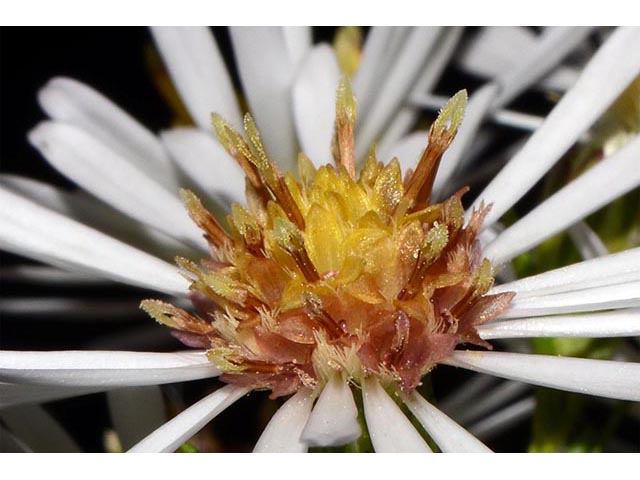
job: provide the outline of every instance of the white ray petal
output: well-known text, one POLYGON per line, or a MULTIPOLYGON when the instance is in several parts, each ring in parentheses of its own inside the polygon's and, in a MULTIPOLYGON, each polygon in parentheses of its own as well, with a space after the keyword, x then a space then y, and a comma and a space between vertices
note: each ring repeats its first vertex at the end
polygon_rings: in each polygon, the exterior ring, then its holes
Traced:
POLYGON ((523 53, 530 51, 535 48, 536 40, 534 33, 523 27, 493 27, 483 27, 472 39, 458 57, 457 60, 464 69, 476 74, 486 77, 493 77, 498 76, 511 69, 521 61, 523 53))
POLYGON ((398 142, 387 149, 381 149, 378 154, 378 158, 387 163, 394 157, 398 159, 403 173, 410 169, 414 170, 423 152, 428 144, 428 131, 416 131, 402 138, 398 142))
POLYGON ((149 353, 142 352, 100 351, 49 351, 45 352, 23 351, 0 351, 0 381, 5 382, 71 387, 101 388, 108 389, 117 387, 155 385, 219 376, 219 370, 209 362, 204 352, 149 353))
POLYGON ((308 26, 284 26, 283 29, 285 40, 291 60, 295 66, 298 66, 300 63, 308 54, 312 44, 312 29, 308 26))
POLYGON ((456 351, 442 363, 527 383, 574 392, 611 398, 640 401, 640 363, 559 357, 544 355, 475 351, 456 351))
POLYGON ((390 51, 394 43, 393 38, 401 38, 409 31, 409 27, 373 26, 370 30, 365 41, 362 53, 360 65, 353 80, 353 90, 358 102, 358 110, 361 118, 366 115, 372 101, 374 95, 375 87, 388 72, 388 62, 392 60, 394 52, 390 51))
POLYGON ((161 390, 156 384, 151 386, 133 387, 114 390, 107 392, 107 402, 113 426, 124 449, 129 449, 163 424, 166 420, 165 406, 161 390))
POLYGON ((582 42, 592 31, 594 27, 555 27, 548 29, 543 33, 530 50, 525 50, 526 54, 524 61, 519 61, 516 68, 506 70, 497 80, 502 87, 493 107, 498 108, 507 104, 528 87, 546 74, 582 42))
POLYGON ((301 435, 301 440, 310 446, 340 446, 354 441, 360 437, 361 429, 358 420, 358 411, 349 385, 337 373, 327 383, 323 389, 314 407, 301 435))
MULTIPOLYGON (((459 57, 459 62, 464 69, 472 73, 488 78, 493 78, 506 75, 510 70, 514 71, 522 61, 522 52, 529 52, 535 50, 536 46, 540 41, 540 37, 536 38, 535 34, 525 27, 486 27, 481 30, 468 45, 459 57)), ((575 68, 571 67, 558 66, 546 77, 539 83, 540 87, 553 90, 564 91, 573 85, 577 78, 577 72, 575 68)))
POLYGON ((177 197, 132 164, 129 159, 123 157, 83 131, 71 125, 53 122, 42 122, 29 133, 29 140, 55 168, 86 190, 110 205, 140 222, 150 225, 178 239, 208 249, 201 233, 189 218, 186 210, 177 197))
POLYGON ((451 178, 466 152, 472 143, 480 126, 499 91, 498 85, 492 83, 488 83, 472 94, 469 100, 462 123, 454 140, 443 156, 436 177, 434 188, 438 192, 451 178))
POLYGON ((0 233, 0 248, 58 266, 95 274, 126 283, 173 294, 184 295, 188 290, 188 282, 178 274, 175 267, 157 258, 129 246, 12 193, 0 186, 0 219, 3 227, 0 233))
POLYGON ((619 253, 611 254, 567 266, 493 287, 489 293, 494 294, 509 291, 516 292, 518 299, 534 296, 541 296, 609 285, 613 285, 636 281, 640 281, 640 246, 619 253))
POLYGON ((0 408, 4 408, 16 405, 20 405, 37 403, 41 403, 100 392, 105 390, 105 388, 96 387, 92 388, 55 386, 45 385, 35 385, 16 383, 4 383, 0 382, 0 408))
POLYGON ((224 62, 211 31, 208 27, 151 27, 152 34, 165 64, 180 95, 196 124, 206 132, 211 132, 211 113, 218 113, 237 128, 241 127, 242 121, 233 86, 224 62))
POLYGON ((465 404, 463 409, 455 415, 456 420, 462 424, 468 424, 503 406, 531 388, 531 386, 525 383, 517 382, 507 380, 501 382, 497 385, 482 392, 474 398, 465 404))
POLYGON ((534 185, 599 117, 640 72, 640 56, 629 56, 628 52, 640 47, 640 28, 623 27, 616 30, 594 56, 584 70, 577 83, 566 94, 546 119, 544 123, 531 137, 520 152, 509 162, 480 195, 473 206, 477 207, 482 200, 494 204, 485 222, 485 227, 490 225, 498 219, 534 185))
POLYGON ((308 446, 301 437, 304 428, 309 418, 314 398, 314 392, 306 388, 302 388, 282 405, 273 416, 258 440, 254 448, 254 453, 303 453, 307 451, 308 446))
POLYGON ((477 327, 478 334, 485 340, 500 338, 561 337, 584 337, 588 338, 634 336, 640 336, 640 309, 623 309, 617 311, 571 315, 548 316, 500 321, 493 322, 477 327))
POLYGON ((498 236, 483 252, 494 264, 500 264, 526 251, 612 201, 640 185, 640 169, 637 162, 640 157, 640 134, 624 147, 610 157, 603 160, 557 192, 498 236))
POLYGON ((58 77, 49 81, 38 93, 38 99, 42 108, 52 119, 67 123, 86 131, 114 151, 127 158, 140 170, 157 182, 171 188, 177 188, 176 179, 169 158, 156 136, 127 113, 97 91, 86 85, 71 78, 58 77))
POLYGON ((228 385, 217 390, 185 410, 156 430, 130 449, 128 453, 155 453, 172 452, 194 435, 213 419, 236 401, 249 392, 249 389, 232 385, 228 385))
POLYGON ((335 110, 337 86, 340 80, 340 72, 334 51, 331 47, 324 43, 313 48, 302 64, 293 86, 293 109, 296 128, 302 151, 312 160, 317 168, 332 161, 331 147, 335 120, 335 110))
POLYGON ((431 450, 415 428, 394 401, 385 391, 376 378, 366 378, 362 385, 365 417, 374 450, 379 453, 429 453, 431 450))
POLYGON ((414 27, 392 65, 383 83, 376 87, 376 95, 369 111, 361 116, 362 120, 356 138, 356 158, 360 158, 367 153, 372 143, 376 141, 385 125, 390 121, 408 95, 416 79, 428 56, 432 50, 441 31, 440 27, 414 27))
POLYGON ((81 285, 86 286, 103 285, 109 281, 94 276, 68 271, 53 267, 40 265, 18 265, 14 266, 0 267, 0 281, 23 282, 36 285, 41 284, 56 284, 56 286, 72 286, 81 285))
POLYGON ((602 256, 607 255, 609 252, 606 246, 595 231, 584 221, 580 221, 568 228, 568 232, 572 241, 580 253, 583 259, 586 260, 602 256))
MULTIPOLYGON (((424 95, 432 91, 454 52, 463 33, 464 27, 447 27, 435 46, 434 51, 430 54, 424 67, 410 94, 409 101, 413 103, 412 98, 416 96, 424 95)), ((415 123, 420 114, 420 109, 414 105, 402 107, 393 120, 385 128, 379 143, 379 151, 386 150, 399 141, 415 123)))
POLYGON ((0 412, 0 418, 10 430, 34 452, 55 453, 78 453, 82 451, 73 439, 50 414, 41 407, 36 405, 26 405, 5 409, 0 412))
POLYGON ((193 128, 176 128, 162 132, 161 138, 181 171, 198 189, 198 193, 207 196, 215 201, 217 206, 228 212, 232 203, 240 203, 244 202, 245 177, 241 168, 237 163, 212 136, 193 128))
POLYGON ((450 418, 432 405, 416 392, 406 397, 405 402, 409 409, 444 453, 491 453, 490 449, 450 418))
POLYGON ((446 412, 457 418, 466 407, 468 403, 488 389, 492 389, 500 381, 491 375, 478 375, 476 374, 467 379, 464 383, 440 401, 438 402, 438 406, 446 412))
POLYGON ((520 298, 516 295, 508 310, 501 314, 499 318, 515 318, 579 312, 587 312, 619 308, 640 307, 640 281, 613 285, 536 297, 520 298))
POLYGON ((279 164, 283 171, 294 170, 297 158, 296 137, 292 109, 291 88, 296 70, 289 54, 286 38, 283 27, 229 27, 237 65, 243 87, 253 116, 260 131, 266 149, 271 158, 279 164))
POLYGON ((196 253, 193 249, 189 249, 182 243, 168 235, 132 219, 81 190, 73 192, 66 191, 51 185, 28 178, 9 174, 0 176, 0 185, 7 188, 11 191, 38 204, 123 241, 146 252, 166 258, 174 258, 176 254, 187 255, 196 253))
POLYGON ((475 435, 486 440, 495 437, 504 431, 528 418, 532 416, 536 407, 536 401, 535 397, 527 397, 501 409, 493 414, 486 417, 469 427, 469 431, 475 435))
POLYGON ((558 27, 548 31, 534 47, 528 50, 516 68, 507 70, 492 82, 488 83, 471 96, 464 120, 454 142, 445 154, 434 188, 438 190, 448 180, 455 169, 460 163, 464 154, 475 137, 478 129, 487 115, 506 104, 518 95, 553 67, 583 40, 591 29, 584 27, 558 27))
POLYGON ((140 315, 139 300, 95 300, 60 297, 6 297, 0 299, 0 314, 24 317, 28 319, 35 317, 45 317, 49 320, 58 319, 56 320, 70 321, 81 319, 85 321, 90 318, 94 321, 105 320, 109 322, 122 321, 123 317, 129 319, 140 315))

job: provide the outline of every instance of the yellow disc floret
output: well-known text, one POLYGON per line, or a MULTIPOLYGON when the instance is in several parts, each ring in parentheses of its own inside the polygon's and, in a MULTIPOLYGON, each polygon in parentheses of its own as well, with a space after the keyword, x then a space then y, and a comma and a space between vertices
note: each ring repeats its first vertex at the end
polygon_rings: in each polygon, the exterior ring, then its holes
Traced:
POLYGON ((190 191, 182 191, 182 198, 194 222, 203 230, 213 252, 212 257, 196 263, 182 258, 177 262, 190 280, 195 314, 156 300, 143 301, 142 307, 157 320, 180 332, 178 336, 187 344, 207 348, 210 360, 223 371, 222 381, 271 390, 273 396, 288 395, 304 385, 313 388, 337 372, 357 383, 370 374, 398 384, 405 392, 418 386, 423 376, 463 341, 488 346, 476 335, 475 326, 497 316, 509 303, 513 294, 486 295, 493 282, 491 264, 482 258, 476 238, 487 207, 475 212, 465 227, 461 198, 466 188, 441 203, 431 204, 431 192, 439 162, 459 127, 467 100, 464 90, 452 98, 431 128, 427 146, 414 172, 402 173, 396 158, 384 166, 372 150, 356 178, 354 152, 355 102, 348 82, 343 80, 338 91, 336 129, 333 148, 336 164, 317 168, 301 153, 298 175, 282 174, 269 158, 251 116, 245 116, 246 139, 216 115, 213 124, 221 142, 247 174, 247 205, 234 205, 225 230, 190 191))

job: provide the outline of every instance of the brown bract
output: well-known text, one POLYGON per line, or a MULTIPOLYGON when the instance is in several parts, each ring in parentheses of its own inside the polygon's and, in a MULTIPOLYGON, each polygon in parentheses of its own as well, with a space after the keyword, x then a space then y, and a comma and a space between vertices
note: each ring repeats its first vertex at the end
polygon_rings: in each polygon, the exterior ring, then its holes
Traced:
POLYGON ((207 348, 209 359, 223 371, 222 381, 271 391, 273 397, 291 394, 302 386, 313 388, 337 372, 358 385, 366 376, 376 375, 385 383, 396 383, 403 391, 412 391, 436 364, 449 356, 458 344, 469 343, 490 348, 477 334, 476 326, 494 318, 507 308, 514 294, 486 295, 493 282, 491 264, 482 257, 477 237, 488 206, 473 212, 466 227, 461 199, 467 188, 440 203, 430 204, 431 191, 440 160, 456 134, 466 103, 466 92, 460 92, 452 98, 430 130, 428 144, 414 172, 403 177, 396 159, 384 166, 372 151, 356 179, 354 163, 355 102, 346 81, 339 86, 334 154, 337 163, 316 169, 304 155, 300 155, 298 178, 291 173, 283 175, 267 155, 250 115, 245 118, 246 139, 217 116, 213 121, 221 142, 247 174, 247 206, 234 205, 225 230, 190 191, 181 194, 193 220, 203 230, 213 256, 198 263, 182 258, 176 260, 191 283, 193 314, 158 300, 142 301, 142 306, 153 318, 175 330, 175 335, 190 347, 207 348))

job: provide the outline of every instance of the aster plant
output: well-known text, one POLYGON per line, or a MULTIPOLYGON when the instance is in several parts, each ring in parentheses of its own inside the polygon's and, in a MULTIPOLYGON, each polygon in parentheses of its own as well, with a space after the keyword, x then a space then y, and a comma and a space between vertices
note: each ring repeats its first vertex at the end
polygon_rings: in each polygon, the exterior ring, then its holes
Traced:
MULTIPOLYGON (((252 391, 267 390, 272 399, 284 399, 254 446, 257 452, 302 452, 312 448, 372 448, 378 452, 486 452, 491 450, 434 405, 426 393, 431 371, 447 365, 541 386, 614 399, 640 401, 640 365, 628 359, 606 360, 503 351, 519 345, 502 339, 561 337, 627 337, 640 335, 640 250, 636 247, 511 281, 511 260, 570 227, 579 248, 594 244, 593 233, 579 220, 640 186, 640 136, 632 132, 599 163, 570 181, 506 229, 497 222, 573 146, 640 73, 640 59, 625 54, 631 46, 640 46, 640 29, 627 27, 613 30, 544 121, 465 212, 462 201, 468 188, 451 189, 452 178, 467 166, 471 144, 485 118, 495 118, 514 97, 549 74, 592 30, 583 28, 548 28, 523 62, 489 80, 468 99, 466 91, 457 92, 443 107, 428 131, 409 132, 418 117, 411 104, 424 102, 457 45, 461 29, 373 27, 361 53, 355 31, 342 30, 333 50, 325 45, 311 46, 306 29, 231 28, 238 68, 251 114, 241 115, 222 57, 208 29, 154 28, 154 40, 197 128, 164 132, 161 140, 91 88, 70 79, 53 79, 39 94, 40 103, 52 119, 36 127, 28 137, 52 165, 93 195, 83 198, 21 178, 4 176, 0 191, 1 247, 69 271, 148 288, 171 297, 143 299, 141 307, 191 350, 168 353, 108 351, 0 351, 1 417, 19 439, 30 405, 90 393, 138 387, 120 398, 135 409, 159 403, 155 385, 217 377, 221 387, 129 445, 134 452, 175 451, 221 412, 252 391), (100 231, 115 212, 126 215, 111 236, 100 231), (179 269, 161 258, 174 251, 179 269), (179 189, 184 177, 194 189, 179 189)), ((45 418, 39 422, 63 438, 65 434, 45 418)))

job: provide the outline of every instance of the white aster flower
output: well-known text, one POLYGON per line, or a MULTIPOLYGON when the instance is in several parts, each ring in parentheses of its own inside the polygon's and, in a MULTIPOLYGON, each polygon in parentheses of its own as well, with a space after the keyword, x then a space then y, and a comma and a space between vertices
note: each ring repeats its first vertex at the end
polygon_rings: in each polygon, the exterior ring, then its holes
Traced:
MULTIPOLYGON (((503 63, 482 57, 496 50, 477 47, 461 59, 466 68, 486 67, 487 83, 471 95, 463 123, 460 118, 466 97, 458 93, 429 132, 409 133, 418 116, 415 104, 435 101, 427 98, 455 50, 462 29, 423 27, 372 27, 351 85, 358 104, 358 125, 347 81, 340 84, 341 66, 329 45, 312 45, 309 28, 233 28, 231 37, 244 93, 255 122, 242 116, 224 61, 208 28, 156 28, 152 33, 175 85, 198 128, 176 128, 156 136, 96 91, 72 79, 55 78, 39 92, 39 102, 51 119, 34 128, 28 138, 52 165, 90 194, 70 193, 21 177, 3 175, 0 187, 0 247, 76 274, 110 279, 172 296, 171 302, 184 307, 189 290, 210 295, 193 298, 199 317, 160 301, 143 304, 155 318, 181 332, 182 341, 205 349, 170 353, 119 351, 0 351, 0 418, 12 433, 2 432, 3 441, 15 448, 37 448, 44 437, 63 449, 78 450, 73 440, 36 404, 96 392, 109 391, 120 441, 134 452, 173 452, 214 418, 253 389, 270 389, 275 396, 292 395, 275 413, 255 446, 257 452, 304 452, 310 447, 339 446, 356 440, 362 433, 354 392, 362 392, 363 419, 376 452, 430 452, 429 443, 410 421, 412 415, 437 447, 443 452, 487 452, 487 446, 419 394, 415 386, 438 363, 520 382, 614 399, 640 401, 640 365, 632 362, 453 348, 465 342, 488 346, 488 340, 545 337, 622 337, 640 335, 640 247, 609 255, 580 220, 640 185, 640 135, 632 136, 610 156, 556 192, 506 230, 492 227, 586 132, 640 73, 640 34, 639 28, 617 28, 580 72, 555 68, 591 31, 583 28, 550 27, 503 63), (460 194, 436 205, 429 200, 451 190, 449 182, 466 164, 470 147, 485 117, 523 125, 523 119, 502 110, 512 99, 541 80, 567 92, 521 148, 475 200, 463 229, 460 194), (480 253, 498 268, 569 226, 588 260, 541 274, 494 285, 489 262, 481 263, 480 253), (140 431, 162 422, 160 391, 154 386, 221 376, 226 384, 141 438, 140 431), (233 212, 230 236, 190 192, 181 195, 195 223, 190 220, 177 192, 185 180, 206 201, 233 212), (214 258, 201 266, 182 259, 186 279, 165 258, 178 254, 193 259, 214 258), (390 238, 385 251, 374 242, 348 243, 349 228, 367 238, 390 238), (384 168, 367 154, 374 141, 385 164, 396 155, 400 161, 384 168), (300 159, 302 179, 279 174, 295 171, 300 149, 313 163, 300 159), (231 204, 244 203, 245 173, 251 186, 245 210, 231 204), (217 141, 210 126, 213 111, 226 120, 216 117, 217 141), (234 133, 244 125, 250 139, 246 142, 234 133), (325 168, 335 156, 338 168, 325 168), (473 247, 477 232, 483 247, 473 247)), ((486 397, 486 404, 513 397, 520 384, 507 384, 486 397)), ((489 43, 513 30, 486 29, 489 43)), ((476 385, 470 385, 460 399, 481 398, 476 385)), ((60 270, 41 270, 53 279, 66 277, 60 270)), ((512 404, 515 413, 532 404, 512 404)))

